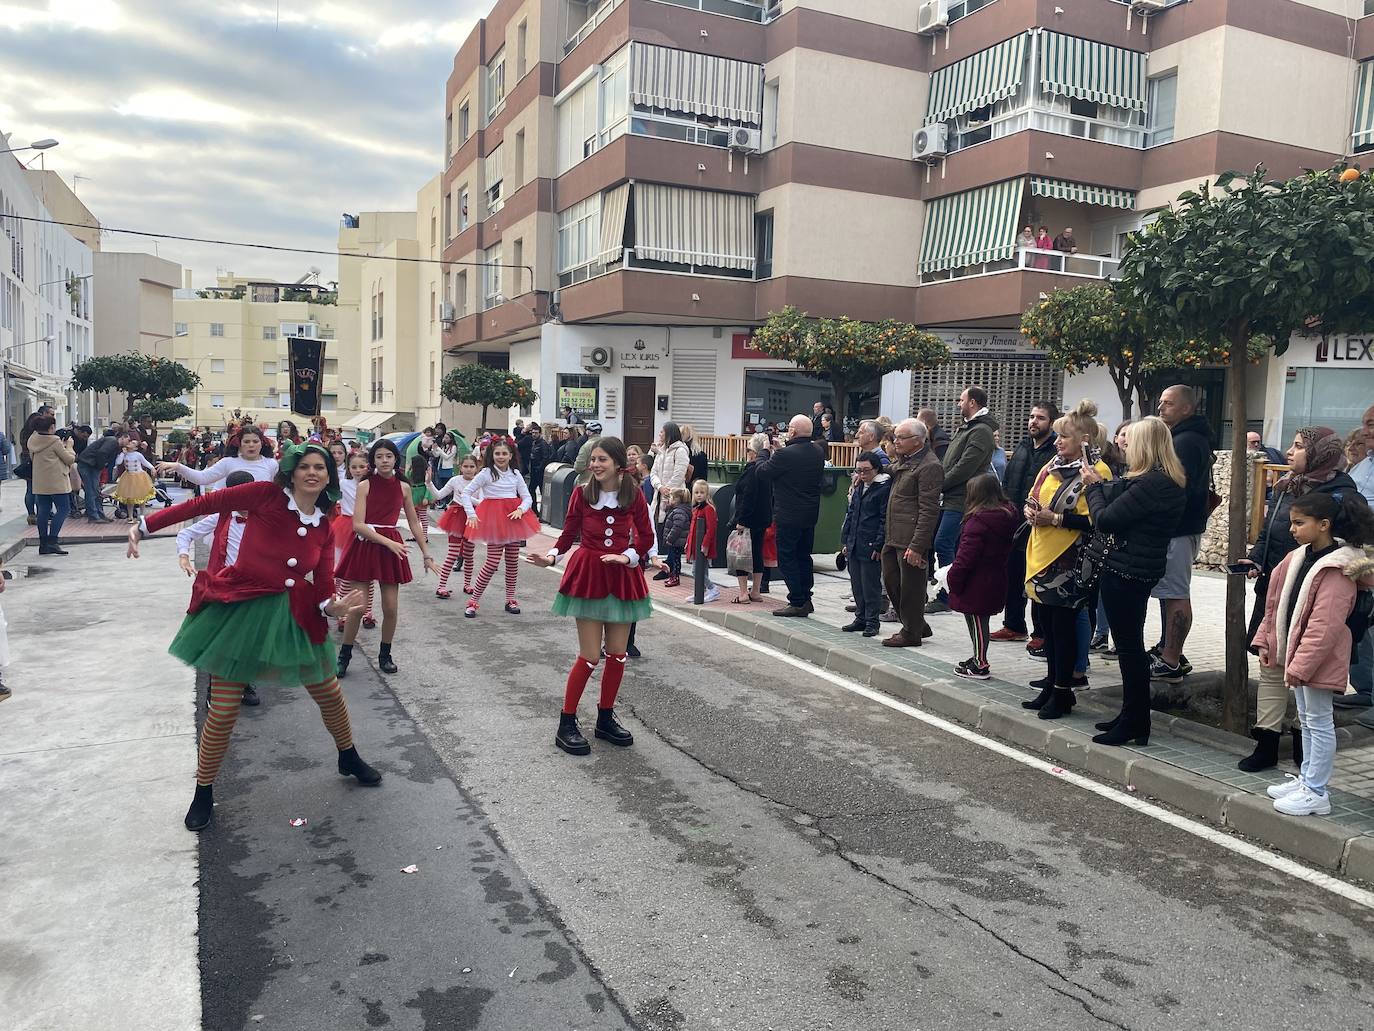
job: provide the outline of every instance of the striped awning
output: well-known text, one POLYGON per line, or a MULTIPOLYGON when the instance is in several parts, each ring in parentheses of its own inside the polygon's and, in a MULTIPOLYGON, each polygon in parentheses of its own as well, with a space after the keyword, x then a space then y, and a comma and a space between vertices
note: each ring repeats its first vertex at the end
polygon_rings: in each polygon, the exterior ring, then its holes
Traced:
POLYGON ((621 260, 623 252, 623 241, 631 186, 629 182, 603 193, 601 203, 600 252, 597 259, 606 265, 621 260))
POLYGON ((1353 145, 1357 147, 1374 143, 1374 60, 1365 60, 1359 66, 1354 111, 1354 118, 1352 134, 1353 145))
POLYGON ((1044 177, 1032 176, 1030 180, 1031 192, 1032 196, 1041 196, 1095 205, 1133 210, 1135 206, 1135 195, 1133 191, 1082 184, 1044 177))
POLYGON ((1023 33, 938 71, 931 77, 926 123, 943 122, 1014 95, 1020 88, 1024 79, 1027 33, 1023 33))
POLYGON ((931 201, 927 205, 922 240, 920 267, 922 273, 938 272, 986 262, 1011 259, 1014 255, 1017 223, 1024 193, 1025 179, 1017 178, 931 201))
POLYGON ((762 125, 763 65, 642 43, 633 42, 630 56, 630 99, 634 103, 671 111, 711 116, 755 126, 762 125))
POLYGON ((1042 31, 1041 83, 1045 92, 1140 111, 1145 111, 1147 94, 1146 54, 1048 31, 1042 31))
POLYGON ((734 194, 636 182, 634 189, 635 253, 640 259, 744 270, 754 267, 753 222, 756 198, 752 195, 734 194))

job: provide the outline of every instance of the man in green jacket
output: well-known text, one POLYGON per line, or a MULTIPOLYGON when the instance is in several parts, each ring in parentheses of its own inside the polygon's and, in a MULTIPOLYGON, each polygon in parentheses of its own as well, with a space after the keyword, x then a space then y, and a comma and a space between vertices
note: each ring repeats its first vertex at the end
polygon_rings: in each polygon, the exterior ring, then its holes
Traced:
MULTIPOLYGON (((966 487, 969 479, 991 470, 991 457, 996 444, 995 435, 1000 426, 988 413, 986 392, 982 387, 970 386, 960 394, 958 410, 964 421, 952 437, 943 459, 944 479, 940 521, 934 540, 934 548, 939 566, 947 567, 954 562, 963 514, 966 487)), ((942 590, 926 607, 926 613, 948 612, 949 608, 947 591, 942 590)))

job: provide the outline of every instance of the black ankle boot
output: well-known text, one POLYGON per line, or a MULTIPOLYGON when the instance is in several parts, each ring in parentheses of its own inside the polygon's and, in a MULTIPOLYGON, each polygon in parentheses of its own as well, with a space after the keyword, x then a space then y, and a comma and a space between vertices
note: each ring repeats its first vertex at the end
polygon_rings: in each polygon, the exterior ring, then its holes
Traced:
POLYGON ((1052 695, 1048 703, 1040 707, 1038 715, 1040 719, 1048 720, 1061 718, 1071 712, 1075 699, 1071 689, 1057 687, 1052 690, 1052 695))
POLYGON ((60 547, 59 538, 56 536, 50 536, 48 539, 48 554, 65 556, 69 554, 66 550, 60 547))
POLYGON ((633 744, 633 735, 621 725, 615 716, 613 708, 598 708, 598 716, 594 732, 596 737, 610 742, 618 746, 627 747, 633 744))
POLYGON ((1295 766, 1301 768, 1304 757, 1300 728, 1295 727, 1290 730, 1292 737, 1292 759, 1295 766))
POLYGON ((52 553, 51 551, 50 538, 45 535, 40 535, 38 553, 40 555, 47 555, 52 553))
POLYGON ((1141 747, 1148 744, 1150 732, 1150 727, 1148 723, 1141 727, 1135 728, 1122 721, 1104 732, 1093 737, 1094 743, 1116 746, 1131 743, 1141 747))
POLYGON ((1281 733, 1276 731, 1257 728, 1251 733, 1257 742, 1255 749, 1250 755, 1240 760, 1237 765, 1239 769, 1245 772, 1255 772, 1276 767, 1278 763, 1278 750, 1281 733))
POLYGON ((380 645, 378 661, 380 670, 386 674, 393 674, 399 671, 392 658, 391 647, 387 642, 380 645))
POLYGON ((340 648, 337 661, 336 670, 336 678, 343 679, 346 675, 351 659, 353 646, 349 644, 342 644, 340 648))
POLYGON ((1095 723, 1095 728, 1100 731, 1111 731, 1117 727, 1122 721, 1122 715, 1118 714, 1119 715, 1110 720, 1095 723))
POLYGON ((362 784, 368 786, 379 785, 382 779, 382 774, 362 760, 354 746, 338 752, 338 771, 341 776, 353 776, 362 784))
POLYGON ((1053 679, 1047 675, 1036 680, 1029 682, 1028 686, 1039 691, 1044 691, 1053 687, 1053 679))
POLYGON ((592 748, 581 732, 578 726, 575 714, 561 713, 559 727, 555 740, 557 747, 572 755, 588 755, 592 748))
POLYGON ((1021 702, 1022 707, 1029 710, 1039 710, 1049 703, 1054 692, 1052 684, 1045 684, 1041 689, 1039 694, 1033 699, 1021 702))
POLYGON ((198 832, 204 829, 211 821, 213 813, 213 790, 212 785, 201 785, 197 784, 192 802, 184 818, 184 822, 187 829, 194 832, 198 832))
POLYGON ((241 704, 245 706, 254 707, 260 705, 260 699, 252 685, 246 685, 243 692, 241 704))

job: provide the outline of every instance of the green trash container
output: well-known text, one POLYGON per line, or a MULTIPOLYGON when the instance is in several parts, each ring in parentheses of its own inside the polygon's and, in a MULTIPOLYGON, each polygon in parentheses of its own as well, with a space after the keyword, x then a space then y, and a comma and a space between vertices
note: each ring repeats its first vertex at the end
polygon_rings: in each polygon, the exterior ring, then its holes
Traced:
POLYGON ((820 513, 815 531, 813 554, 834 554, 840 550, 841 531, 847 507, 849 490, 853 473, 852 467, 839 468, 827 466, 823 471, 821 486, 820 513))

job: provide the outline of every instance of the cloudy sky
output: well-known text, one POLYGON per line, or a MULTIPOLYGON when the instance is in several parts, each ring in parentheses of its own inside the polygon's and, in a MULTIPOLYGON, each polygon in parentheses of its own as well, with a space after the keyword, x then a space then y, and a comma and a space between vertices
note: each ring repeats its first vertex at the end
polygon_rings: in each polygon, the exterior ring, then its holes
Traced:
MULTIPOLYGON (((61 141, 43 160, 66 179, 103 224, 201 237, 334 249, 340 212, 414 209, 416 190, 441 169, 444 85, 455 53, 486 0, 219 0, 0 0, 0 132, 13 132, 12 147, 49 136, 61 141)), ((334 259, 160 241, 155 252, 193 269, 197 286, 212 283, 217 267, 294 281, 316 264, 334 279, 334 259)), ((155 251, 151 240, 109 234, 106 249, 155 251)))

